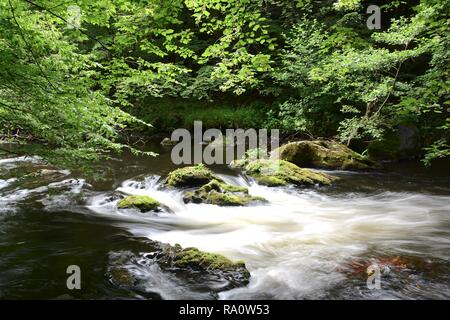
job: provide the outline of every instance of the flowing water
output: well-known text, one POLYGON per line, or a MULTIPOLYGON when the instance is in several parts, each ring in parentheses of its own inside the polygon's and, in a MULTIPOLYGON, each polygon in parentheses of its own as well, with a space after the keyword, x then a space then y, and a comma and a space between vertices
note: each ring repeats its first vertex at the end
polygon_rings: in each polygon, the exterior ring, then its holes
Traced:
POLYGON ((230 184, 249 186, 250 194, 265 197, 270 203, 246 207, 221 207, 204 204, 183 204, 181 191, 164 189, 161 183, 163 177, 174 168, 170 161, 169 151, 161 149, 158 158, 146 158, 123 155, 96 167, 103 179, 83 179, 69 172, 50 169, 37 158, 3 157, 0 161, 0 298, 17 299, 35 298, 54 299, 78 298, 87 299, 122 298, 207 299, 450 299, 450 169, 444 166, 426 170, 416 163, 401 163, 378 172, 362 173, 339 171, 331 173, 342 178, 331 187, 306 189, 292 188, 269 188, 258 185, 224 166, 216 166, 211 168, 230 184), (113 257, 137 248, 142 252, 142 244, 147 239, 220 253, 232 259, 243 259, 252 275, 248 286, 222 291, 217 295, 211 295, 207 285, 189 279, 189 275, 180 276, 165 272, 156 266, 138 262, 126 266, 142 279, 140 291, 127 290, 114 285, 106 275, 113 257), (145 214, 116 209, 117 194, 135 194, 152 196, 169 208, 168 212, 145 214), (82 273, 82 290, 67 290, 66 285, 66 268, 70 265, 79 265, 82 273), (374 264, 381 268, 380 289, 368 289, 366 268, 374 264), (28 174, 40 169, 41 175, 28 174))

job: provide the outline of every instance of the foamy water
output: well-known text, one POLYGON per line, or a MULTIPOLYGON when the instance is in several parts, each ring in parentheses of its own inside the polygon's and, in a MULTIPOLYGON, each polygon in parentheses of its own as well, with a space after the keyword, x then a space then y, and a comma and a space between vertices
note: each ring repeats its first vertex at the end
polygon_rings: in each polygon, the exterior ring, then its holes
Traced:
MULTIPOLYGON (((159 241, 223 254, 232 259, 243 259, 252 276, 247 286, 220 292, 219 299, 263 299, 267 298, 286 299, 319 298, 375 298, 388 299, 420 297, 446 299, 450 297, 449 279, 450 225, 450 196, 444 187, 440 195, 432 194, 409 187, 406 191, 389 191, 376 185, 363 191, 354 187, 367 186, 371 181, 361 173, 333 172, 354 183, 335 193, 332 189, 271 188, 260 186, 242 176, 219 174, 227 183, 248 187, 251 195, 264 197, 269 203, 245 207, 222 207, 205 204, 184 204, 182 190, 164 188, 161 176, 153 175, 123 181, 118 188, 108 191, 98 191, 83 179, 69 178, 69 171, 57 171, 56 181, 45 181, 36 175, 37 184, 23 184, 21 178, 5 176, 0 181, 0 219, 8 219, 17 212, 26 214, 27 206, 50 213, 67 211, 74 215, 82 214, 105 218, 104 223, 127 231, 133 235, 159 241), (371 259, 375 256, 388 257, 419 257, 427 270, 413 269, 402 274, 394 273, 383 281, 383 291, 369 292, 365 286, 365 273, 353 275, 350 266, 355 259, 371 259), (165 209, 157 213, 141 213, 136 210, 120 210, 116 207, 121 195, 148 195, 159 201, 165 209)), ((193 283, 187 284, 181 279, 142 259, 137 263, 126 266, 141 282, 144 291, 158 293, 163 299, 210 299, 210 293, 197 289, 193 283)), ((22 165, 42 165, 37 158, 18 157, 0 160, 0 170, 18 169, 22 165)), ((210 284, 220 287, 222 283, 210 284)))
MULTIPOLYGON (((181 191, 162 189, 159 177, 149 177, 142 181, 127 180, 115 191, 132 195, 149 195, 168 207, 172 213, 154 214, 136 214, 136 210, 116 210, 117 200, 107 201, 108 195, 100 194, 90 199, 88 207, 93 213, 119 219, 119 225, 136 235, 172 244, 178 243, 185 247, 193 246, 203 250, 221 253, 233 259, 244 259, 251 274, 251 280, 248 286, 220 293, 220 299, 276 298, 281 299, 317 298, 346 279, 340 268, 354 257, 363 256, 367 252, 375 249, 393 255, 420 255, 447 261, 450 250, 450 197, 416 193, 396 192, 383 192, 375 194, 348 193, 335 196, 325 194, 317 190, 302 190, 291 188, 270 188, 248 183, 241 177, 221 175, 227 182, 248 186, 250 194, 267 198, 268 204, 246 207, 221 207, 204 204, 183 204, 181 191)), ((187 292, 167 289, 162 285, 155 288, 150 280, 148 289, 157 289, 165 298, 182 298, 191 297, 187 292)), ((151 279, 162 275, 149 270, 147 276, 151 279)), ((447 291, 441 293, 445 296, 449 294, 448 287, 447 291)), ((384 298, 393 298, 387 294, 384 298)), ((165 284, 170 287, 170 280, 165 284)))

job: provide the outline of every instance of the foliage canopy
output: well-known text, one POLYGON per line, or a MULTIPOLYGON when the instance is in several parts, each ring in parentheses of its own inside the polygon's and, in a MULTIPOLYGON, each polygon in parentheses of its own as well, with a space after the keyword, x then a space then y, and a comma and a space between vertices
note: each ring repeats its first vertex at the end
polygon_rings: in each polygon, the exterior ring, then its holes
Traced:
POLYGON ((86 160, 97 160, 110 151, 119 151, 125 148, 140 152, 120 139, 122 131, 130 124, 150 126, 145 122, 127 112, 137 105, 150 109, 146 104, 149 98, 171 98, 220 102, 224 98, 236 101, 262 97, 266 105, 265 126, 281 128, 284 132, 337 137, 346 143, 379 139, 402 122, 419 127, 422 137, 426 161, 450 156, 449 55, 450 40, 449 25, 449 2, 444 0, 400 1, 328 0, 323 1, 301 0, 178 0, 170 1, 148 0, 115 0, 62 2, 58 4, 50 0, 0 0, 0 133, 4 139, 27 140, 31 138, 41 146, 35 152, 55 161, 73 164, 86 160), (371 3, 382 7, 382 30, 368 30, 366 9, 371 3), (75 4, 80 8, 80 28, 69 28, 70 12, 66 6, 75 4))

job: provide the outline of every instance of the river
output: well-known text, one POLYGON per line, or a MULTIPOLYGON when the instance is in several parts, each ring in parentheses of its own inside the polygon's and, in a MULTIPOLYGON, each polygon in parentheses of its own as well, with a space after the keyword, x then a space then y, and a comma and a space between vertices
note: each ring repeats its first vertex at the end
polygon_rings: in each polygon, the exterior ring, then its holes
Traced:
POLYGON ((212 166, 213 170, 230 183, 249 187, 250 194, 265 197, 270 203, 246 207, 221 207, 204 204, 183 204, 181 191, 164 189, 161 184, 162 178, 176 167, 171 164, 169 151, 159 146, 151 146, 161 154, 156 159, 125 154, 99 164, 96 169, 100 175, 96 179, 77 176, 69 171, 51 169, 38 158, 1 155, 0 161, 0 298, 5 299, 252 299, 450 299, 450 175, 448 165, 425 170, 419 163, 406 162, 392 165, 375 172, 334 171, 329 173, 342 178, 331 187, 305 189, 295 188, 269 188, 258 185, 225 166, 212 166), (247 286, 218 292, 215 296, 210 293, 210 284, 197 282, 185 275, 175 275, 137 259, 126 265, 140 280, 140 290, 129 290, 116 286, 108 279, 107 270, 116 256, 139 247, 145 238, 220 253, 232 259, 243 259, 252 276, 247 286), (139 214, 115 209, 118 193, 150 195, 169 208, 171 213, 139 214), (66 286, 66 267, 77 264, 81 269, 81 290, 68 290, 66 286), (369 289, 366 268, 374 264, 381 268, 380 289, 369 289), (44 169, 41 176, 29 174, 44 169))

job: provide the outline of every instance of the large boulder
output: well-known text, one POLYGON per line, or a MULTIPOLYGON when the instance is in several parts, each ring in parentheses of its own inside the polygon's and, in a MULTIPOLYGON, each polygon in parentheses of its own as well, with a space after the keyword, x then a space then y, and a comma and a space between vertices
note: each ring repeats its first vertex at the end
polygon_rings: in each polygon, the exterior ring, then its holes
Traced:
POLYGON ((318 141, 300 141, 288 143, 273 151, 271 157, 273 159, 279 159, 288 161, 302 167, 329 169, 355 170, 368 169, 375 164, 365 157, 354 151, 342 144, 334 141, 329 141, 322 140, 318 141))
POLYGON ((218 181, 223 182, 218 176, 214 175, 214 173, 203 165, 199 163, 199 165, 181 168, 175 170, 169 173, 167 178, 165 182, 166 185, 172 187, 199 187, 208 183, 214 180, 218 181))
POLYGON ((222 206, 243 206, 255 202, 266 202, 264 198, 252 196, 248 194, 248 188, 244 187, 236 186, 231 185, 214 180, 194 191, 189 191, 185 193, 184 199, 185 203, 204 203, 222 206))
POLYGON ((292 163, 282 160, 259 159, 250 161, 243 167, 246 174, 252 177, 260 184, 268 186, 282 186, 292 184, 299 186, 330 185, 336 178, 324 173, 317 172, 307 169, 303 169, 292 163))
POLYGON ((135 195, 133 196, 129 196, 122 199, 117 203, 117 207, 120 209, 129 209, 131 208, 140 210, 142 212, 155 211, 159 211, 160 209, 160 203, 156 200, 149 196, 141 195, 135 195))

